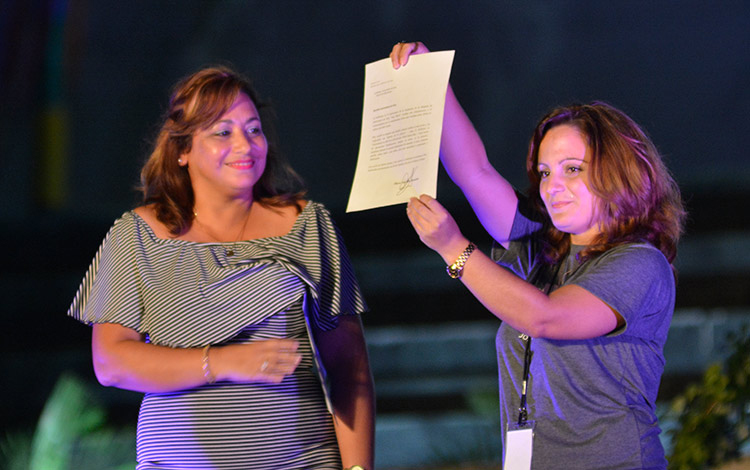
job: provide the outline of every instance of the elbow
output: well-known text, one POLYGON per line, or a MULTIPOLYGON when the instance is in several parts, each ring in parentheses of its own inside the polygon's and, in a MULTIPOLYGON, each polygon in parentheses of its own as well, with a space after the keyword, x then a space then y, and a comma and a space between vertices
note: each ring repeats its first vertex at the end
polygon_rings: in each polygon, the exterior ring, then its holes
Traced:
POLYGON ((533 338, 555 339, 558 334, 559 319, 567 317, 566 312, 562 311, 552 302, 548 296, 543 296, 536 302, 529 304, 524 308, 519 309, 520 315, 517 320, 519 324, 516 329, 533 338))
POLYGON ((115 377, 106 368, 99 366, 98 367, 95 361, 94 366, 94 372, 98 382, 102 385, 108 387, 115 386, 117 382, 115 377))
POLYGON ((372 374, 368 367, 353 376, 353 384, 358 387, 362 389, 366 389, 373 393, 374 393, 374 382, 372 374))
POLYGON ((108 387, 116 387, 121 384, 122 378, 118 372, 118 368, 112 365, 111 362, 97 355, 94 355, 93 360, 93 367, 96 378, 101 385, 108 387))
POLYGON ((133 363, 133 359, 129 357, 132 343, 141 341, 140 335, 134 331, 116 324, 96 324, 93 328, 91 350, 94 373, 99 383, 104 386, 122 388, 130 379, 127 365, 133 363))
POLYGON ((539 327, 535 325, 531 325, 524 328, 519 329, 522 333, 527 335, 532 338, 544 338, 544 332, 543 334, 544 329, 539 327))
POLYGON ((345 368, 336 370, 330 374, 333 381, 342 383, 346 387, 368 387, 372 388, 374 383, 371 371, 368 363, 362 364, 360 363, 355 365, 353 364, 345 368))
POLYGON ((332 386, 339 389, 352 391, 353 390, 368 390, 374 394, 374 382, 368 360, 362 361, 352 361, 344 364, 340 364, 340 367, 329 369, 329 376, 332 386))
POLYGON ((552 334, 549 323, 544 321, 536 320, 529 322, 518 329, 523 333, 533 338, 545 338, 550 339, 550 335, 552 334))

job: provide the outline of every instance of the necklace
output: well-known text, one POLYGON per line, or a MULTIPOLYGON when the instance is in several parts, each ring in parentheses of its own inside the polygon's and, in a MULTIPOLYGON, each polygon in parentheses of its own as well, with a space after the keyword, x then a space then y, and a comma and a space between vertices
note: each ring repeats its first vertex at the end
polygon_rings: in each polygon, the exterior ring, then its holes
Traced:
MULTIPOLYGON (((227 243, 215 235, 212 231, 199 220, 197 211, 193 210, 194 219, 204 232, 212 238, 217 242, 222 243, 227 243)), ((240 231, 236 237, 234 243, 239 242, 245 230, 249 217, 249 209, 244 220, 242 227, 240 231)), ((234 252, 233 248, 229 248, 226 252, 227 256, 234 256, 234 252)))

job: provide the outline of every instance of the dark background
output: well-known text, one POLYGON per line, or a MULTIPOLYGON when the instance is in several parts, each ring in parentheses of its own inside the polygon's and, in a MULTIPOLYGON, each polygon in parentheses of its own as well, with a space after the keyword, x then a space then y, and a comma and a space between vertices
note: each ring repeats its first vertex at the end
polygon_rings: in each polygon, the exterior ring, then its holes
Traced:
MULTIPOLYGON (((365 318, 365 326, 488 319, 488 315, 461 287, 444 276, 442 260, 420 244, 407 222, 403 205, 349 214, 344 212, 357 159, 365 64, 385 57, 398 40, 422 40, 431 50, 456 50, 451 83, 484 140, 492 162, 518 189, 525 189, 523 160, 528 138, 538 118, 554 105, 601 99, 622 108, 649 131, 682 188, 690 214, 685 242, 690 248, 679 255, 678 309, 703 308, 747 309, 750 266, 748 259, 750 175, 750 3, 743 1, 496 1, 439 2, 434 0, 370 1, 42 1, 6 0, 0 3, 0 215, 3 245, 0 296, 2 360, 0 422, 21 424, 34 421, 60 370, 72 368, 91 378, 88 354, 90 329, 64 316, 75 291, 104 234, 115 218, 138 203, 138 194, 133 190, 173 82, 207 64, 228 63, 252 77, 262 96, 273 101, 278 117, 276 126, 284 153, 309 184, 311 198, 327 205, 342 229, 372 311, 365 318)), ((462 196, 441 170, 437 195, 484 251, 491 245, 462 196)))

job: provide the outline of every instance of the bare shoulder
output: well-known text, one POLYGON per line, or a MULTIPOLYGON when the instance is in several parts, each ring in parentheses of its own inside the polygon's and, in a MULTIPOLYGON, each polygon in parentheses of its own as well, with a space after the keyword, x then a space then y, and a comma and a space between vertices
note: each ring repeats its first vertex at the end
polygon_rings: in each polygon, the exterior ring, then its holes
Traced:
POLYGON ((153 203, 148 205, 136 207, 133 211, 146 222, 158 238, 168 239, 175 238, 174 236, 169 230, 158 218, 153 203))
POLYGON ((309 202, 308 200, 300 200, 295 204, 291 204, 284 206, 264 206, 267 210, 274 213, 287 221, 291 220, 293 223, 299 215, 305 208, 309 202))
POLYGON ((292 204, 285 206, 271 206, 260 204, 254 204, 250 217, 250 221, 248 231, 251 238, 261 238, 279 236, 285 235, 292 229, 301 212, 309 202, 305 200, 300 200, 298 205, 292 204))

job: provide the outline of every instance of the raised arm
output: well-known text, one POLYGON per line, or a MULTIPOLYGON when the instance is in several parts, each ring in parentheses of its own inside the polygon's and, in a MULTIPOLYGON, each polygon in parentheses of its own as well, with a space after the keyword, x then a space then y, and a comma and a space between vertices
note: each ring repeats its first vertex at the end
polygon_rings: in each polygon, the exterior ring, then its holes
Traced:
MULTIPOLYGON (((453 181, 460 187, 483 226, 494 239, 502 243, 508 240, 518 201, 514 189, 497 171, 489 162, 484 145, 449 84, 446 95, 441 144, 441 160, 445 169, 453 181)), ((414 43, 399 43, 394 46, 390 56, 395 69, 407 65, 410 55, 429 52, 426 46, 420 42, 414 43)))
POLYGON ((116 324, 107 323, 93 325, 92 342, 92 354, 95 373, 100 384, 141 392, 166 392, 186 389, 207 383, 210 379, 240 382, 268 382, 277 383, 295 370, 302 357, 296 351, 299 344, 294 340, 268 340, 247 344, 212 347, 207 351, 202 348, 173 348, 145 343, 142 335, 132 329, 116 324), (204 367, 204 352, 208 352, 208 375, 204 367))

